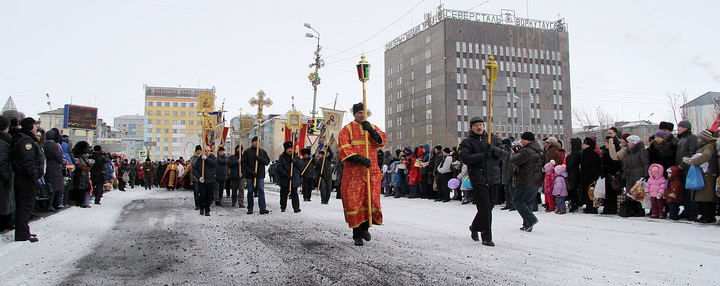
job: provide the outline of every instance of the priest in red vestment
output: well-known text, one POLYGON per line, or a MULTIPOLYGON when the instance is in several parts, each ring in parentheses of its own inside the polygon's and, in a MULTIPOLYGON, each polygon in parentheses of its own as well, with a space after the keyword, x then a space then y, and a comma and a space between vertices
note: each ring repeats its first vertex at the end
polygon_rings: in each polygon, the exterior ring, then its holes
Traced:
POLYGON ((355 245, 362 246, 363 242, 371 239, 369 231, 369 223, 367 177, 367 170, 370 169, 370 182, 372 209, 372 224, 382 225, 382 212, 380 204, 382 173, 378 165, 377 149, 385 146, 387 135, 377 127, 365 120, 365 114, 362 102, 352 106, 354 120, 342 128, 338 136, 339 156, 343 163, 343 174, 341 186, 341 194, 345 215, 345 220, 353 230, 353 238, 355 245), (365 134, 368 133, 369 155, 366 151, 365 134))

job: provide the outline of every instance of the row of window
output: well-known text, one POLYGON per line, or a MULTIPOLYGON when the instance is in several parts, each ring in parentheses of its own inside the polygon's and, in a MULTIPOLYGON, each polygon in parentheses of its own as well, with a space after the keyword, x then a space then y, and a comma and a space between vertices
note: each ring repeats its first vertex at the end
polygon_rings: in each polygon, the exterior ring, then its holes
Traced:
POLYGON ((155 102, 151 101, 148 101, 146 106, 169 107, 172 105, 172 107, 185 107, 194 108, 196 104, 195 102, 179 102, 159 101, 155 102))
MULTIPOLYGON (((561 75, 561 66, 526 63, 517 63, 517 66, 514 62, 495 61, 498 66, 498 71, 518 72, 535 74, 561 75)), ((476 59, 456 58, 456 68, 478 69, 483 70, 486 63, 485 60, 476 59)), ((429 73, 429 64, 426 68, 426 73, 429 73)))
MULTIPOLYGON (((474 43, 474 53, 483 55, 490 54, 502 56, 506 56, 527 58, 544 60, 544 59, 561 61, 560 52, 555 51, 534 49, 507 47, 509 46, 501 46, 495 45, 474 43)), ((473 43, 460 42, 456 42, 456 52, 473 53, 473 43)))
MULTIPOLYGON (((432 104, 432 95, 429 94, 425 96, 425 104, 428 105, 432 104)), ((389 115, 393 114, 393 108, 388 106, 387 111, 387 115, 389 115)), ((401 112, 402 110, 402 104, 397 104, 396 107, 397 112, 401 112)), ((397 99, 401 99, 402 97, 402 91, 398 91, 397 95, 397 99)), ((415 100, 411 100, 411 108, 415 108, 415 100)), ((390 97, 390 101, 392 101, 392 97, 390 97)))
MULTIPOLYGON (((185 111, 172 111, 172 115, 175 116, 202 116, 201 113, 196 113, 192 111, 187 112, 185 111)), ((163 111, 159 110, 147 110, 147 115, 159 115, 157 116, 163 115, 163 111)), ((170 115, 170 111, 164 111, 164 116, 168 116, 170 115)))
MULTIPOLYGON (((426 120, 432 120, 432 110, 426 110, 425 117, 426 120)), ((400 118, 396 118, 395 122, 396 122, 395 126, 401 126, 402 124, 402 117, 398 117, 400 118)), ((393 120, 388 120, 386 126, 386 128, 392 128, 393 126, 393 120)), ((415 114, 411 114, 411 123, 414 123, 415 121, 415 114)))
MULTIPOLYGON (((186 125, 186 123, 189 125, 195 125, 195 122, 197 122, 197 125, 202 125, 201 121, 199 120, 196 121, 192 120, 172 120, 172 124, 174 125, 178 125, 178 124, 182 125, 186 125)), ((167 125, 171 122, 168 120, 164 120, 156 119, 155 122, 156 125, 163 124, 167 125)), ((148 119, 147 123, 149 124, 153 124, 153 120, 152 119, 148 119)))
MULTIPOLYGON (((155 133, 160 134, 160 133, 169 134, 169 133, 176 134, 184 134, 186 133, 186 129, 179 129, 159 128, 155 128, 155 133)), ((197 133, 197 135, 202 135, 202 129, 196 129, 198 130, 191 129, 187 129, 187 133, 190 134, 197 133)), ((152 133, 153 129, 148 127, 147 132, 148 134, 152 133)))

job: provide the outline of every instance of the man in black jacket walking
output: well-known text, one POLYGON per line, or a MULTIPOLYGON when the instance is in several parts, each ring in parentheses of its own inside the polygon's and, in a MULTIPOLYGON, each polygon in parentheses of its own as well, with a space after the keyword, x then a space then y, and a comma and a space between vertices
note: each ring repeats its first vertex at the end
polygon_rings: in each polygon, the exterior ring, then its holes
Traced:
POLYGON ((198 178, 198 187, 200 195, 200 215, 210 216, 210 206, 213 200, 213 193, 215 190, 215 169, 217 166, 217 160, 215 154, 211 152, 210 146, 204 146, 204 154, 199 156, 194 163, 192 167, 192 175, 198 178))
POLYGON ((528 132, 524 132, 521 136, 521 140, 522 148, 518 151, 514 150, 509 160, 511 164, 515 166, 513 181, 515 187, 515 194, 513 198, 513 204, 523 220, 523 225, 520 229, 524 231, 531 232, 534 226, 538 221, 537 217, 532 213, 532 204, 536 204, 535 199, 537 193, 537 189, 542 186, 543 181, 543 177, 541 169, 543 165, 544 159, 541 146, 535 139, 534 133, 528 132))
POLYGON ((93 185, 93 189, 94 203, 98 205, 101 204, 101 199, 104 191, 105 175, 105 166, 109 161, 109 155, 104 151, 100 145, 93 146, 93 153, 89 157, 89 159, 93 160, 93 164, 91 168, 91 180, 93 185))
POLYGON ((478 232, 480 232, 482 240, 482 244, 488 246, 494 246, 492 239, 492 210, 495 199, 494 197, 502 182, 499 162, 507 154, 500 140, 495 136, 490 136, 492 143, 488 143, 488 133, 484 129, 484 120, 479 117, 473 117, 470 122, 470 127, 471 131, 468 137, 461 142, 459 150, 461 161, 468 166, 468 173, 470 181, 472 185, 474 202, 476 204, 477 212, 470 227, 471 237, 474 241, 479 241, 478 232))
POLYGON ((248 189, 247 196, 247 214, 252 214, 254 205, 254 195, 256 192, 258 196, 259 214, 268 214, 269 212, 266 208, 266 204, 264 190, 265 166, 271 163, 266 151, 258 148, 258 137, 256 136, 252 138, 252 147, 246 150, 242 153, 241 162, 243 172, 246 176, 248 189))

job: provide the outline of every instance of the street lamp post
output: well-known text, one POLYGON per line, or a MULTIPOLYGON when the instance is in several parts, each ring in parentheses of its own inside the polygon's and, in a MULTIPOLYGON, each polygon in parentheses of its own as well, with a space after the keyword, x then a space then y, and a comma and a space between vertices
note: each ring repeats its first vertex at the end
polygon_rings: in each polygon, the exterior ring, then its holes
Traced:
POLYGON ((492 114, 493 102, 493 83, 496 81, 498 68, 497 64, 494 61, 494 57, 490 55, 488 63, 485 66, 485 70, 486 72, 485 77, 489 84, 489 109, 488 107, 489 112, 488 121, 488 143, 491 143, 492 129, 492 120, 493 112, 492 114))
POLYGON ((311 27, 310 23, 304 23, 304 26, 314 31, 317 35, 310 33, 306 33, 305 37, 312 38, 317 38, 317 47, 315 53, 315 62, 310 64, 309 67, 315 67, 315 72, 310 74, 308 78, 311 82, 314 90, 313 104, 313 108, 311 111, 313 122, 317 113, 316 109, 317 87, 320 83, 320 79, 318 69, 324 66, 324 61, 321 59, 320 54, 321 49, 320 42, 320 33, 311 27))
MULTIPOLYGON (((366 83, 369 79, 369 75, 370 65, 365 59, 364 53, 361 57, 361 61, 356 65, 359 79, 362 83, 363 89, 363 108, 364 120, 367 121, 368 114, 367 113, 366 90, 366 83)), ((366 168, 367 196, 369 225, 371 228, 372 224, 372 197, 370 177, 370 169, 366 168)), ((365 136, 365 152, 366 158, 370 158, 368 132, 363 132, 365 136)))

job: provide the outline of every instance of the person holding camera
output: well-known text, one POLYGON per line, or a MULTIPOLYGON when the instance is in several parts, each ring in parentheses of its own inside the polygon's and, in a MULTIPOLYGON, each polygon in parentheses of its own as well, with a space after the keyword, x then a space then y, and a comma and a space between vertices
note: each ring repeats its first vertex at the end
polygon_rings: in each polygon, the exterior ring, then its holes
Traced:
POLYGON ((211 150, 209 146, 204 146, 204 153, 198 157, 192 167, 192 175, 198 179, 198 188, 200 196, 200 209, 199 211, 200 215, 210 216, 210 206, 213 200, 213 193, 215 189, 215 184, 216 180, 215 175, 215 169, 218 164, 217 161, 216 156, 211 150))
POLYGON ((485 126, 483 118, 477 117, 473 117, 470 121, 470 127, 471 131, 468 137, 461 142, 458 150, 462 163, 468 166, 468 175, 472 186, 473 196, 473 201, 476 206, 477 212, 470 227, 471 234, 471 238, 476 241, 482 239, 482 244, 488 246, 495 246, 492 237, 492 210, 494 205, 496 192, 502 184, 500 167, 499 163, 507 154, 507 152, 498 138, 489 134, 484 130, 485 126))
POLYGON ((535 204, 535 197, 537 193, 537 189, 542 186, 544 177, 542 173, 542 168, 544 160, 542 156, 542 149, 539 143, 535 139, 533 132, 524 132, 521 136, 521 141, 522 148, 519 150, 513 149, 510 159, 510 163, 515 166, 513 178, 513 183, 515 186, 515 194, 513 198, 513 204, 523 220, 523 225, 520 230, 531 232, 534 225, 538 223, 538 218, 531 212, 532 204, 535 204))

